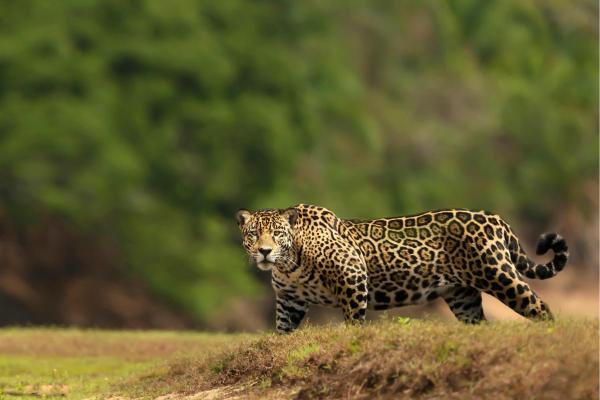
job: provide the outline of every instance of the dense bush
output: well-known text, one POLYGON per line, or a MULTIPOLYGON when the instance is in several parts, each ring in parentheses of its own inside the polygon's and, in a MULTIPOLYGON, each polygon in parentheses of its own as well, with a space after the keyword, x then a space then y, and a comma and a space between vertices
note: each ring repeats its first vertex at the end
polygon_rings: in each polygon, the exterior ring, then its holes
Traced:
POLYGON ((158 294, 202 318, 225 298, 250 295, 257 290, 239 246, 232 216, 238 207, 284 207, 297 202, 313 202, 332 208, 346 218, 417 212, 423 209, 456 206, 492 209, 540 225, 568 206, 594 215, 582 191, 596 180, 598 156, 597 2, 517 1, 398 2, 240 1, 77 0, 63 1, 0 1, 0 204, 24 226, 49 213, 70 220, 82 233, 112 237, 119 246, 124 270, 142 277, 158 294))

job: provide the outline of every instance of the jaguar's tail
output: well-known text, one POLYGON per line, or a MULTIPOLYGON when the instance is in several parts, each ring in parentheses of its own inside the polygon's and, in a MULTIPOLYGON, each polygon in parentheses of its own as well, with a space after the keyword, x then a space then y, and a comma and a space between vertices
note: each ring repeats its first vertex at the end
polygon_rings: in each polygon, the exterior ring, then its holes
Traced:
POLYGON ((517 270, 529 278, 536 279, 547 279, 553 277, 564 268, 567 263, 569 254, 566 242, 558 233, 547 233, 540 235, 536 248, 536 254, 541 255, 545 254, 550 249, 554 252, 554 256, 552 260, 545 264, 537 264, 528 258, 515 235, 510 230, 508 241, 508 246, 511 256, 511 260, 515 265, 517 270))

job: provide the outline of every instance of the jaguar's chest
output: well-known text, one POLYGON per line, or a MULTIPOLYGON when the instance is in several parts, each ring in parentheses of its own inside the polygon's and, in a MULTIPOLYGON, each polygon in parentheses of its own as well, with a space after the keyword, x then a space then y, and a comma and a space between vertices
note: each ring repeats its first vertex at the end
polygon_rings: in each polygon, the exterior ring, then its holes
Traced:
POLYGON ((320 305, 333 306, 337 305, 336 297, 326 284, 325 280, 318 273, 304 273, 296 277, 292 277, 283 275, 273 274, 272 279, 272 285, 276 293, 279 293, 301 299, 311 304, 316 304, 320 305))

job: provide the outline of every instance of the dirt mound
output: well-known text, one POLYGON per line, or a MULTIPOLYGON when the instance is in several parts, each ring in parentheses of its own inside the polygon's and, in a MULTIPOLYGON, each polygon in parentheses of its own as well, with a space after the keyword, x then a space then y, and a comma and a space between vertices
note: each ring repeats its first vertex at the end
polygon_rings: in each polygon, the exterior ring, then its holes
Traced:
POLYGON ((175 361, 166 371, 143 378, 133 385, 147 390, 166 391, 177 398, 192 398, 199 393, 210 393, 215 399, 235 397, 248 398, 295 398, 299 399, 380 398, 494 398, 503 399, 520 398, 571 399, 598 398, 598 320, 563 319, 555 323, 534 323, 518 321, 491 323, 474 326, 430 320, 417 321, 401 318, 391 322, 376 322, 363 327, 308 327, 289 335, 265 334, 254 340, 245 341, 232 350, 206 357, 175 361))

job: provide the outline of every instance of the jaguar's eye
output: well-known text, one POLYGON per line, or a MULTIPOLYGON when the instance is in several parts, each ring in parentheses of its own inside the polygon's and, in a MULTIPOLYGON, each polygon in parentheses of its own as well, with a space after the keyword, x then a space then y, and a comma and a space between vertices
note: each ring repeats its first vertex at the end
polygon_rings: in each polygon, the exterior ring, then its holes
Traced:
POLYGON ((249 241, 256 241, 258 237, 259 236, 255 233, 257 232, 250 231, 252 232, 248 232, 246 236, 249 241))
POLYGON ((276 238, 281 238, 284 234, 284 232, 279 230, 275 231, 274 230, 273 236, 276 238))

